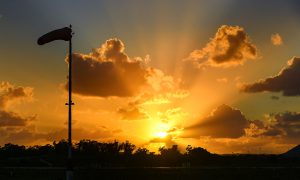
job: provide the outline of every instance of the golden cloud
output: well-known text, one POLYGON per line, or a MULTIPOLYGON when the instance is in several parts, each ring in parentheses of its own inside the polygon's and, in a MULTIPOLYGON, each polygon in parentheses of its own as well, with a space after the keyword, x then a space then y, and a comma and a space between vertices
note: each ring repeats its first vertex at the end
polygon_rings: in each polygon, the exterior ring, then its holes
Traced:
MULTIPOLYGON (((112 131, 108 130, 109 129, 100 128, 96 130, 92 130, 80 127, 76 128, 77 127, 73 128, 73 140, 78 141, 84 138, 85 139, 96 140, 108 138, 111 138, 113 134, 112 131)), ((67 129, 63 128, 56 131, 52 131, 48 133, 43 134, 41 137, 49 141, 57 141, 68 138, 67 137, 67 129)))
MULTIPOLYGON (((94 96, 105 97, 114 96, 125 97, 132 96, 138 93, 141 87, 147 83, 146 78, 147 72, 145 68, 143 67, 143 63, 140 58, 134 59, 130 59, 124 51, 125 49, 123 42, 117 39, 108 39, 100 48, 94 49, 90 54, 82 54, 76 53, 72 55, 73 61, 73 87, 74 93, 89 96, 94 96)), ((68 58, 65 60, 68 61, 68 58)))
MULTIPOLYGON (((0 127, 0 134, 2 138, 0 139, 0 143, 1 145, 7 143, 14 143, 26 145, 37 145, 33 143, 47 143, 55 141, 59 141, 67 138, 67 134, 68 130, 66 128, 62 128, 57 130, 53 130, 49 132, 38 132, 35 127, 34 125, 27 125, 27 126, 11 128, 7 127, 0 127)), ((73 140, 78 141, 84 139, 97 140, 101 140, 105 139, 108 140, 112 140, 113 134, 117 134, 121 132, 123 130, 117 129, 113 130, 109 130, 104 128, 93 129, 93 130, 80 127, 76 127, 74 128, 73 129, 73 140)))
POLYGON ((29 117, 24 117, 14 112, 7 110, 8 106, 19 102, 23 100, 27 100, 32 99, 33 95, 33 88, 29 87, 24 87, 18 86, 18 87, 8 82, 1 82, 0 85, 0 127, 19 127, 26 126, 30 121, 35 119, 36 117, 35 116, 29 117))
POLYGON ((140 107, 138 101, 134 102, 129 102, 127 106, 125 107, 119 108, 117 111, 121 116, 123 120, 139 120, 146 119, 148 118, 148 114, 140 107))
MULTIPOLYGON (((142 90, 151 93, 161 91, 159 92, 168 91, 174 89, 174 85, 175 83, 172 76, 168 76, 158 69, 150 67, 145 67, 149 59, 148 55, 144 60, 141 57, 131 58, 125 53, 125 46, 121 40, 117 39, 109 39, 99 48, 93 49, 92 53, 86 54, 74 53, 72 56, 73 61, 72 65, 73 69, 73 91, 78 94, 86 96, 108 97, 112 96, 121 97, 130 97, 139 95, 142 90)), ((68 63, 68 56, 66 60, 68 63)))
POLYGON ((283 44, 283 41, 281 36, 279 35, 281 34, 276 33, 274 34, 272 34, 271 37, 271 43, 275 46, 279 46, 283 44))
POLYGON ((250 38, 242 27, 237 26, 233 26, 223 25, 218 30, 214 37, 207 43, 205 47, 199 50, 194 50, 187 59, 198 62, 200 66, 206 65, 220 67, 228 67, 232 66, 241 65, 247 60, 249 60, 257 58, 257 49, 255 45, 251 42, 250 38))
POLYGON ((0 109, 4 109, 12 103, 15 103, 21 100, 30 99, 33 97, 33 88, 29 87, 16 86, 8 82, 1 82, 0 85, 0 109))

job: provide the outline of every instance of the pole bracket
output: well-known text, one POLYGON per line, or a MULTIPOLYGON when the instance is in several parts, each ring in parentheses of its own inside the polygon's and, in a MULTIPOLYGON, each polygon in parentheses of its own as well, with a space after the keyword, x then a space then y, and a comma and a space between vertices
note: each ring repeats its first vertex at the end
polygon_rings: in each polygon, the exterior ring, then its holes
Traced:
MULTIPOLYGON (((71 105, 75 105, 72 101, 71 105)), ((69 103, 65 103, 65 105, 69 105, 69 103)))

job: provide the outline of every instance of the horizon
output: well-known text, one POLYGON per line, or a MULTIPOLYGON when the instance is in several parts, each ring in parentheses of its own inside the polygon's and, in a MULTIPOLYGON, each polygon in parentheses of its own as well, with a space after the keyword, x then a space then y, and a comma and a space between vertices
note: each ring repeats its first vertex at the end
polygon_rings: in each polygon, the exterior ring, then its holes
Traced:
MULTIPOLYGON (((131 145, 133 145, 131 150, 130 155, 133 155, 137 153, 141 153, 138 151, 145 151, 147 155, 162 155, 160 149, 165 150, 170 150, 175 147, 178 152, 183 155, 187 154, 189 151, 194 150, 201 149, 201 152, 207 152, 211 154, 212 155, 229 156, 234 155, 251 155, 255 156, 266 155, 270 155, 283 156, 288 159, 289 158, 299 158, 298 154, 300 147, 300 145, 297 145, 286 151, 282 153, 275 154, 261 153, 258 152, 254 153, 248 152, 238 153, 234 153, 236 152, 221 154, 223 153, 217 153, 211 152, 208 150, 199 146, 196 146, 188 145, 185 147, 180 146, 176 144, 173 145, 168 147, 166 146, 160 146, 157 150, 151 151, 145 147, 143 146, 139 147, 127 140, 123 142, 121 140, 120 142, 116 140, 103 142, 94 140, 84 139, 82 139, 78 141, 72 141, 72 150, 79 151, 81 151, 79 147, 81 142, 82 143, 90 143, 94 146, 96 145, 92 143, 98 143, 99 146, 105 144, 112 144, 117 143, 119 147, 123 147, 119 150, 118 154, 120 154, 124 153, 124 150, 123 145, 127 143, 131 145), (291 152, 296 154, 288 154, 291 152), (189 150, 187 149, 190 148, 189 150)), ((49 146, 53 148, 55 148, 56 145, 60 144, 64 144, 67 146, 68 141, 67 139, 63 139, 58 141, 54 141, 51 143, 44 144, 30 145, 25 145, 19 144, 7 143, 2 146, 0 146, 0 151, 4 149, 6 150, 11 148, 11 146, 18 149, 23 147, 26 149, 22 149, 26 151, 36 148, 38 150, 43 148, 44 147, 49 148, 49 146)), ((17 156, 19 154, 13 151, 11 152, 13 156, 17 156)), ((102 152, 101 152, 99 148, 97 153, 104 153, 102 152)))
POLYGON ((226 0, 220 2, 216 0, 186 0, 147 1, 129 0, 120 2, 107 0, 87 2, 75 0, 41 2, 34 0, 21 1, 0 1, 0 37, 2 41, 0 45, 0 146, 9 143, 29 146, 34 145, 42 145, 67 138, 67 89, 68 59, 67 42, 59 41, 41 47, 36 44, 38 37, 50 31, 72 25, 74 33, 73 40, 73 105, 73 136, 74 142, 85 138, 102 142, 128 141, 136 145, 157 152, 159 147, 185 146, 202 147, 212 153, 221 154, 243 153, 258 154, 281 154, 300 144, 300 87, 300 59, 299 46, 300 38, 299 3, 293 0, 265 2, 254 0, 249 1, 226 0))

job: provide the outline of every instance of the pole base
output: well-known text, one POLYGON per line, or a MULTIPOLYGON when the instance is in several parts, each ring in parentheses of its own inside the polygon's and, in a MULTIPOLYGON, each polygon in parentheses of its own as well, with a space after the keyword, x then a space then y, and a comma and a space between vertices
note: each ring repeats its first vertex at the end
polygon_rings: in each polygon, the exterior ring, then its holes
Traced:
POLYGON ((66 173, 66 180, 73 180, 73 170, 67 170, 66 173))

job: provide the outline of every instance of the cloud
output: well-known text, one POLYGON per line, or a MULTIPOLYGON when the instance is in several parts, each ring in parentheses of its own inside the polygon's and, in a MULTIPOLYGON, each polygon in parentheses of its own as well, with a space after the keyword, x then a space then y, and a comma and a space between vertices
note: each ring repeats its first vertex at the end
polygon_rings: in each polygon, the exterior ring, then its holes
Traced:
POLYGON ((35 118, 34 116, 32 117, 23 117, 17 114, 17 113, 6 111, 0 110, 0 127, 9 126, 23 126, 27 125, 27 123, 35 118))
MULTIPOLYGON (((172 76, 165 75, 161 70, 152 67, 148 67, 147 63, 151 60, 148 55, 143 59, 139 57, 131 58, 125 53, 125 46, 121 40, 117 39, 109 39, 100 47, 87 54, 74 53, 72 56, 73 78, 72 76, 73 84, 73 92, 77 94, 85 96, 108 97, 114 96, 117 97, 132 97, 140 95, 140 93, 151 93, 151 94, 159 92, 163 93, 165 92, 169 92, 176 89, 175 85, 176 83, 172 76)), ((68 88, 66 83, 65 89, 68 88)), ((66 61, 69 61, 67 56, 66 61)))
POLYGON ((278 139, 273 137, 254 137, 256 138, 241 136, 243 137, 233 139, 223 138, 200 137, 197 141, 198 146, 202 147, 206 149, 210 152, 222 154, 230 154, 234 153, 251 154, 277 154, 285 152, 290 148, 295 146, 295 144, 291 144, 279 142, 278 143, 278 139))
POLYGON ((277 96, 271 96, 270 98, 273 100, 279 100, 281 98, 277 96))
POLYGON ((33 96, 33 88, 29 87, 24 87, 18 86, 18 87, 8 82, 4 82, 4 81, 0 83, 0 109, 5 109, 9 104, 18 102, 18 101, 27 99, 31 99, 33 96))
POLYGON ((214 37, 207 43, 205 47, 199 50, 196 50, 192 52, 187 60, 197 61, 201 67, 201 65, 217 66, 226 67, 240 65, 244 64, 245 61, 257 58, 257 49, 255 45, 251 43, 250 38, 242 27, 237 26, 233 26, 223 25, 218 30, 214 37))
POLYGON ((287 112, 277 113, 273 113, 266 115, 265 119, 262 121, 250 121, 251 123, 249 127, 250 128, 245 129, 246 131, 246 135, 250 137, 275 137, 279 138, 285 142, 285 143, 289 142, 298 143, 298 139, 300 138, 300 114, 299 112, 295 112, 285 111, 287 112))
POLYGON ((3 141, 3 143, 12 143, 25 145, 28 144, 33 144, 33 143, 38 141, 42 139, 44 139, 44 134, 40 133, 37 133, 36 131, 29 128, 22 128, 19 130, 12 131, 14 130, 12 130, 6 134, 6 136, 3 141))
POLYGON ((249 125, 246 129, 245 127, 245 137, 259 137, 264 133, 266 132, 265 127, 262 121, 258 120, 253 120, 255 121, 249 121, 249 125))
POLYGON ((157 112, 158 118, 164 123, 168 123, 173 121, 173 122, 179 119, 182 119, 188 115, 188 113, 186 113, 182 108, 176 107, 178 108, 170 108, 163 112, 157 112))
MULTIPOLYGON (((83 128, 74 128, 72 129, 73 135, 73 140, 78 141, 82 139, 98 140, 101 139, 109 138, 113 137, 113 133, 110 131, 106 129, 100 128, 96 130, 92 130, 83 128)), ((67 129, 63 128, 56 131, 51 131, 53 132, 46 133, 42 136, 43 138, 48 140, 49 141, 58 141, 62 139, 66 139, 67 137, 68 132, 67 129)))
POLYGON ((189 139, 200 145, 200 146, 211 150, 211 152, 229 153, 233 152, 238 153, 281 153, 298 144, 299 144, 300 132, 300 112, 292 112, 288 111, 280 113, 273 113, 265 115, 265 119, 261 120, 247 120, 241 112, 226 105, 221 105, 208 116, 204 118, 199 119, 199 123, 186 127, 183 132, 178 138, 189 139))
POLYGON ((266 78, 267 79, 260 80, 254 83, 244 84, 241 85, 240 89, 242 92, 251 93, 262 92, 266 91, 273 92, 281 92, 285 96, 299 96, 300 94, 300 58, 298 58, 294 57, 294 58, 289 61, 288 60, 288 65, 281 70, 278 75, 266 78))
POLYGON ((166 137, 162 138, 159 137, 153 138, 146 144, 158 143, 162 143, 167 147, 171 147, 173 145, 179 144, 175 142, 176 138, 175 138, 171 135, 167 135, 166 137))
POLYGON ((281 36, 277 33, 273 34, 271 36, 271 43, 275 46, 279 46, 283 44, 283 41, 281 36))
MULTIPOLYGON (((26 125, 28 126, 16 127, 0 127, 0 133, 1 137, 0 142, 1 145, 7 143, 13 143, 25 145, 36 145, 36 143, 40 144, 53 142, 54 141, 58 141, 63 139, 67 139, 67 135, 68 133, 67 129, 63 128, 57 130, 53 130, 48 132, 38 132, 34 125, 26 125)), ((94 129, 93 130, 79 127, 72 128, 73 135, 72 137, 74 141, 78 141, 82 139, 101 140, 105 139, 109 139, 113 137, 113 134, 117 134, 123 131, 120 129, 110 131, 110 130, 102 128, 94 129)))
POLYGON ((219 83, 227 83, 228 81, 228 79, 226 78, 219 78, 215 80, 219 83))
POLYGON ((281 130, 276 128, 272 128, 268 129, 260 135, 267 136, 279 136, 283 135, 284 131, 281 130))
POLYGON ((17 113, 7 110, 8 107, 13 104, 19 103, 20 101, 32 99, 33 95, 33 88, 29 87, 26 87, 16 86, 8 82, 1 82, 0 85, 0 127, 8 127, 17 126, 21 127, 22 126, 26 126, 28 122, 35 119, 35 116, 29 117, 23 117, 17 113))
POLYGON ((143 64, 140 58, 130 59, 124 51, 125 49, 123 42, 117 39, 108 39, 100 48, 94 49, 90 54, 82 54, 76 53, 72 55, 73 61, 73 89, 74 93, 88 96, 92 96, 105 97, 114 96, 125 97, 132 96, 138 93, 141 87, 146 84, 147 80, 146 79, 147 71, 143 64))
POLYGON ((272 123, 266 125, 266 132, 262 135, 269 136, 279 136, 279 135, 289 139, 299 139, 300 137, 300 113, 298 112, 292 112, 286 111, 288 112, 270 114, 269 117, 270 118, 272 123))
POLYGON ((148 77, 147 75, 147 80, 149 84, 151 84, 152 89, 157 92, 167 92, 175 89, 175 84, 174 80, 172 76, 168 76, 164 74, 161 70, 153 68, 148 68, 147 71, 148 77))
POLYGON ((117 111, 121 116, 123 120, 138 120, 147 119, 148 117, 147 113, 141 108, 139 106, 138 102, 131 102, 125 107, 119 108, 117 111))
POLYGON ((204 118, 200 119, 199 118, 199 123, 189 126, 185 128, 186 133, 188 136, 191 135, 195 137, 205 136, 209 136, 215 138, 237 138, 242 136, 246 134, 245 133, 244 129, 248 127, 249 126, 249 122, 248 121, 239 109, 235 109, 227 105, 222 105, 218 107, 217 107, 210 115, 204 118))

